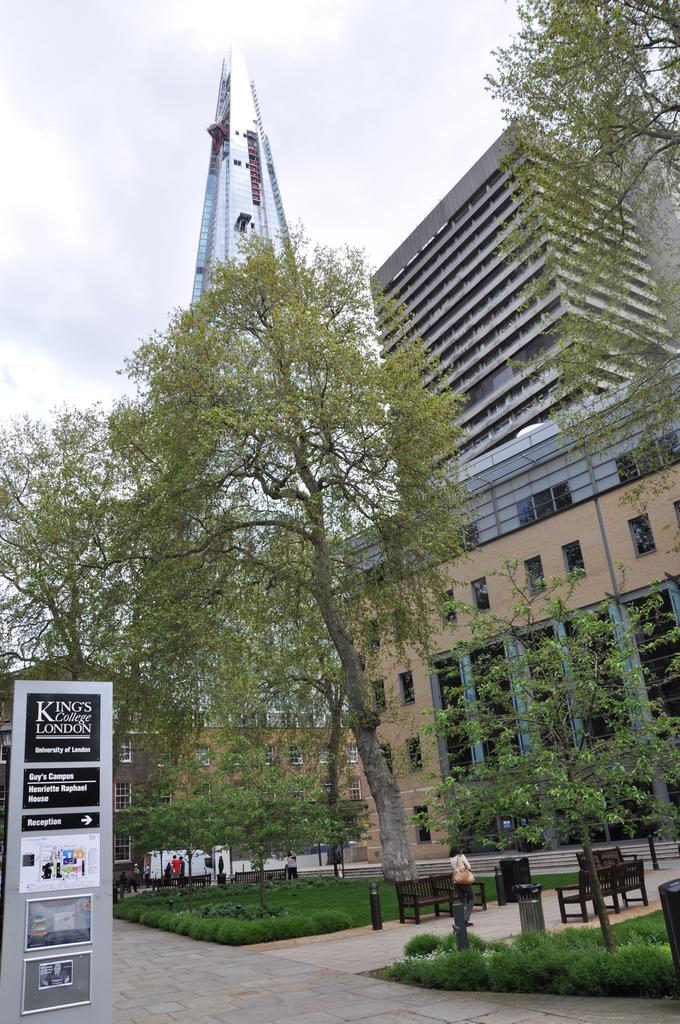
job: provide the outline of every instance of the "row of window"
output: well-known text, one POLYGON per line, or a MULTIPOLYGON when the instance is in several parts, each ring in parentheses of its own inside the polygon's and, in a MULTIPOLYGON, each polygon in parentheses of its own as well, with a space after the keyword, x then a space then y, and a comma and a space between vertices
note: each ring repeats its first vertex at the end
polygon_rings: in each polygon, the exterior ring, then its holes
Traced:
MULTIPOLYGON (((289 763, 296 766, 303 765, 305 761, 304 753, 300 747, 293 747, 288 753, 289 763)), ((354 764, 358 763, 359 758, 357 744, 351 743, 346 746, 345 754, 347 762, 354 764)), ((265 757, 266 763, 272 765, 277 764, 277 749, 273 746, 268 746, 265 757)), ((324 764, 328 763, 330 754, 329 747, 322 747, 319 753, 319 763, 324 764)))
POLYGON ((636 452, 627 452, 620 455, 615 460, 619 479, 621 483, 626 483, 640 477, 659 470, 663 467, 680 460, 680 431, 672 431, 656 440, 642 451, 636 452))

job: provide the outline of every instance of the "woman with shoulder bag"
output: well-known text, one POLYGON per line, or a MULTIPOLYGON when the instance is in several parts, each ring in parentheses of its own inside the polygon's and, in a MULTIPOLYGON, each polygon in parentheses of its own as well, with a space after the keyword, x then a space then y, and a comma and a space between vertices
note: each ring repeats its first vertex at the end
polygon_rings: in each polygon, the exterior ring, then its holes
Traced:
POLYGON ((470 864, 462 850, 452 847, 450 851, 450 857, 453 873, 453 879, 457 894, 463 901, 466 927, 472 927, 470 919, 475 902, 474 891, 472 886, 475 880, 470 864))

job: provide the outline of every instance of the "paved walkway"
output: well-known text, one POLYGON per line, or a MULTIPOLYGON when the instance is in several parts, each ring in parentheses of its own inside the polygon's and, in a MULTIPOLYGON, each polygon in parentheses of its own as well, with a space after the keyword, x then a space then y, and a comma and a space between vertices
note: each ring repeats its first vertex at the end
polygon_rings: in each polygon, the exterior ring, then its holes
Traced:
MULTIPOLYGON (((472 1024, 676 1024, 680 1018, 679 1002, 578 998, 501 994, 447 993, 413 988, 368 977, 362 973, 383 966, 401 956, 404 943, 412 934, 450 930, 450 919, 428 919, 419 926, 389 923, 382 932, 358 930, 351 934, 239 949, 199 941, 114 920, 114 1024, 294 1024, 338 1024, 342 1021, 376 1022, 380 1024, 472 1024)), ((485 938, 517 933, 517 906, 511 905, 474 915, 475 930, 485 938)), ((657 885, 680 874, 680 862, 673 868, 647 874, 649 896, 654 898, 657 885)), ((555 896, 544 899, 547 923, 553 923, 555 896)))

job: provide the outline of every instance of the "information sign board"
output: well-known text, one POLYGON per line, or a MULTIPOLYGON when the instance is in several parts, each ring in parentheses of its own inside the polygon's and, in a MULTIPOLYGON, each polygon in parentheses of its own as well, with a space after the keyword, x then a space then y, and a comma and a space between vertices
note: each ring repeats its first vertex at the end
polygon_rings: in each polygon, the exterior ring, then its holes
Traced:
POLYGON ((100 812, 91 812, 59 813, 22 815, 22 832, 67 830, 100 828, 100 812))
POLYGON ((101 712, 99 695, 84 691, 75 693, 70 692, 56 693, 32 693, 27 696, 25 738, 25 763, 64 761, 98 761, 100 756, 100 742, 101 712))
POLYGON ((23 808, 27 810, 72 807, 83 807, 98 806, 100 801, 100 768, 80 767, 71 768, 53 767, 24 769, 23 808))
POLYGON ((18 681, 14 685, 11 756, 6 764, 6 807, 7 841, 3 884, 4 916, 0 954, 0 1023, 18 1024, 25 1016, 39 1014, 40 1024, 112 1024, 111 970, 113 870, 112 855, 112 686, 109 682, 18 681))

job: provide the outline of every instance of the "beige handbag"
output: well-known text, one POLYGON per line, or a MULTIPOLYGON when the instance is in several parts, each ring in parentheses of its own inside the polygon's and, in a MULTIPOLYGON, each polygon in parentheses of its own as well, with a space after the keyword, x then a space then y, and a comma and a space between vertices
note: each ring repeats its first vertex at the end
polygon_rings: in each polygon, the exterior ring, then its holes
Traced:
POLYGON ((463 865, 459 858, 457 858, 453 871, 453 880, 455 884, 464 885, 471 885, 475 882, 475 877, 470 868, 463 865))

